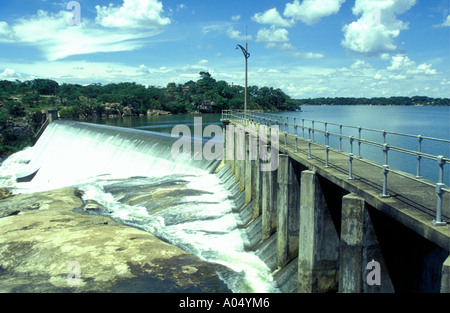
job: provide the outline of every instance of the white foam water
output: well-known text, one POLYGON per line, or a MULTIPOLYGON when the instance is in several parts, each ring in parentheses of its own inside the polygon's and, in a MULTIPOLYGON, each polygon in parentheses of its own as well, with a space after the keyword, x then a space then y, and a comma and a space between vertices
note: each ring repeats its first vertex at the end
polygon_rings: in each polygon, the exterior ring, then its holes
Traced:
POLYGON ((232 211, 233 206, 226 188, 212 171, 217 166, 217 161, 173 160, 170 153, 171 145, 175 139, 167 135, 145 131, 65 121, 51 123, 35 146, 16 153, 4 161, 0 169, 0 185, 9 189, 15 193, 28 193, 72 186, 84 191, 83 200, 94 200, 106 209, 101 212, 125 224, 143 229, 207 261, 222 264, 238 274, 221 277, 233 292, 278 292, 269 269, 254 253, 245 251, 245 237, 237 226, 237 218, 232 211))

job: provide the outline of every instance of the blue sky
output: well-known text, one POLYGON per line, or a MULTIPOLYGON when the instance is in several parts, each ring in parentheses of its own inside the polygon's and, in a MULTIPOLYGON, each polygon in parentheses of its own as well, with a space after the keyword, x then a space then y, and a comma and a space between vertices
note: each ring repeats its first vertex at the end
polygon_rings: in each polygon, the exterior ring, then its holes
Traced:
POLYGON ((415 96, 450 97, 450 0, 260 0, 256 1, 218 0, 79 0, 80 23, 69 22, 75 8, 66 9, 69 1, 51 0, 0 0, 0 79, 18 80, 22 81, 37 78, 49 78, 61 82, 84 84, 132 81, 145 85, 166 86, 169 82, 184 83, 190 80, 199 80, 199 71, 209 71, 215 79, 244 85, 244 55, 234 47, 248 40, 249 62, 249 85, 278 87, 294 98, 335 97, 415 96))

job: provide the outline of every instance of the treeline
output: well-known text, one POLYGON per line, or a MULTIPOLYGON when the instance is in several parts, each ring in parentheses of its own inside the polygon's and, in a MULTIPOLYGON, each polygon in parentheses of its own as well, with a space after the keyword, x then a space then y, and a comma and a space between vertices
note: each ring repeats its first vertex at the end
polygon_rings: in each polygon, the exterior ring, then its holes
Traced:
MULTIPOLYGON (((190 113, 218 113, 225 109, 243 109, 244 99, 244 87, 236 85, 230 85, 224 81, 217 81, 207 72, 199 72, 199 79, 195 82, 191 80, 183 84, 170 83, 165 87, 146 86, 130 82, 87 85, 60 83, 50 79, 36 79, 25 81, 17 81, 0 80, 0 157, 5 157, 31 144, 33 136, 37 133, 45 120, 44 110, 48 108, 57 108, 62 119, 83 119, 95 117, 116 117, 142 115, 190 113)), ((278 88, 250 86, 248 90, 248 109, 277 111, 294 110, 298 108, 300 104, 298 100, 293 100, 278 88)))
POLYGON ((301 99, 300 101, 302 105, 387 105, 410 106, 419 106, 417 105, 427 106, 431 105, 438 106, 450 106, 450 99, 446 98, 432 98, 424 96, 403 97, 397 96, 399 97, 390 97, 386 98, 382 97, 366 98, 336 97, 332 98, 326 97, 328 98, 301 99))
MULTIPOLYGON (((58 108, 62 118, 87 118, 95 116, 128 115, 141 115, 151 111, 159 110, 173 114, 183 113, 204 112, 218 113, 225 109, 243 109, 244 97, 244 87, 236 85, 230 85, 224 81, 217 81, 207 72, 199 72, 199 79, 195 82, 191 80, 183 84, 170 83, 165 87, 146 86, 128 82, 120 83, 80 85, 76 84, 58 84, 55 80, 45 79, 36 79, 29 81, 0 81, 0 108, 4 110, 0 114, 7 113, 13 116, 24 116, 27 110, 51 106, 58 108)), ((300 106, 298 100, 292 99, 281 90, 270 87, 264 87, 250 86, 248 90, 248 109, 268 110, 277 111, 294 110, 300 106)))

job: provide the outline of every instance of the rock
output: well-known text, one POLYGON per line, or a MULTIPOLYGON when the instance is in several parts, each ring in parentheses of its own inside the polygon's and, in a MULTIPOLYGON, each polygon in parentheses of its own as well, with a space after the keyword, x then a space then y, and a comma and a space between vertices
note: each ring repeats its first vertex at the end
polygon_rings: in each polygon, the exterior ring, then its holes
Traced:
POLYGON ((84 210, 88 211, 92 211, 105 210, 106 208, 104 206, 93 200, 87 200, 86 203, 85 207, 84 205, 84 210))
POLYGON ((118 103, 106 103, 105 106, 104 112, 104 116, 113 118, 119 116, 121 116, 121 110, 120 112, 121 105, 118 103))
POLYGON ((27 121, 15 120, 7 123, 8 128, 11 129, 13 135, 17 137, 32 137, 34 134, 33 127, 27 121))
POLYGON ((149 109, 147 110, 147 114, 148 116, 159 115, 172 115, 172 113, 167 111, 160 110, 154 109, 149 109))
POLYGON ((217 272, 227 276, 232 271, 223 266, 206 262, 183 250, 167 243, 147 232, 118 223, 107 217, 77 213, 84 205, 76 189, 67 188, 28 195, 20 195, 0 201, 0 212, 7 211, 7 207, 14 207, 20 214, 0 218, 0 292, 230 292, 228 288, 219 278, 217 272), (37 203, 40 208, 26 211, 26 208, 36 207, 37 203))
POLYGON ((130 116, 134 115, 134 111, 132 107, 126 106, 123 110, 123 116, 130 116))
POLYGON ((10 191, 4 188, 0 188, 0 200, 3 199, 12 197, 13 195, 10 191))

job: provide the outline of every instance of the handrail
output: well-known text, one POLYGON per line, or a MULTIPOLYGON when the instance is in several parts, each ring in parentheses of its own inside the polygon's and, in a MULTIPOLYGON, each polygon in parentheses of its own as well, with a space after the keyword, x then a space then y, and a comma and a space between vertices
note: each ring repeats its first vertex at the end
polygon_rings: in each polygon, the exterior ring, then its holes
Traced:
POLYGON ((434 155, 422 152, 422 140, 429 140, 450 143, 450 140, 417 135, 408 134, 349 125, 338 124, 289 116, 247 110, 244 116, 244 111, 238 110, 224 110, 222 113, 222 119, 239 119, 245 124, 251 121, 268 126, 275 125, 279 125, 280 133, 284 133, 285 143, 287 147, 287 135, 295 136, 295 152, 298 152, 298 128, 302 128, 302 137, 308 141, 308 158, 311 158, 311 145, 315 145, 324 147, 326 154, 325 163, 325 167, 329 166, 328 154, 330 149, 329 140, 330 136, 339 139, 339 147, 336 152, 347 155, 349 159, 349 179, 354 179, 352 173, 352 162, 355 157, 353 150, 353 143, 356 142, 358 149, 358 154, 356 158, 360 161, 373 165, 382 169, 383 175, 382 198, 390 197, 387 191, 388 173, 393 173, 426 185, 434 187, 437 196, 436 213, 436 219, 431 223, 435 226, 443 226, 448 224, 442 220, 442 203, 444 192, 450 192, 450 189, 443 183, 444 167, 446 164, 450 164, 450 159, 440 155, 434 155), (417 157, 417 168, 415 177, 408 175, 404 172, 389 167, 388 156, 390 151, 396 151, 403 154, 413 155, 417 157), (420 173, 421 167, 421 160, 425 158, 436 161, 439 167, 438 182, 430 182, 422 178, 420 173), (408 149, 388 144, 386 134, 416 138, 418 143, 417 150, 408 149), (372 160, 361 157, 361 143, 382 149, 384 162, 385 163, 381 164, 372 160), (362 131, 370 131, 382 134, 383 143, 362 138, 362 131), (357 137, 350 135, 344 135, 343 130, 346 128, 357 129, 358 133, 357 137), (348 140, 350 144, 350 152, 347 153, 342 150, 342 140, 348 140), (316 133, 323 134, 324 138, 323 144, 316 141, 314 135, 316 133), (328 131, 328 125, 339 126, 339 133, 335 133, 328 131), (321 124, 325 127, 321 129, 316 128, 316 124, 321 124), (305 127, 305 121, 311 124, 305 127), (308 139, 305 134, 305 129, 308 133, 308 139), (296 123, 301 119, 301 124, 296 123), (294 134, 290 130, 290 128, 294 130, 294 134), (289 122, 290 118, 294 122, 289 122))

